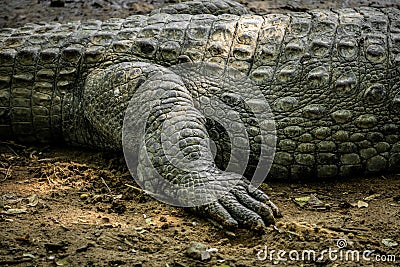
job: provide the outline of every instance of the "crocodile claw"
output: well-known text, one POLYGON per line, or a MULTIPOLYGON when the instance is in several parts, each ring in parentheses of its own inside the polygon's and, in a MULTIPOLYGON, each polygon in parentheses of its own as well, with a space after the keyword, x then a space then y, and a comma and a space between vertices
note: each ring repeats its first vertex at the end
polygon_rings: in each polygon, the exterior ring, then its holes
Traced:
POLYGON ((240 226, 255 230, 262 230, 267 225, 275 224, 275 218, 282 216, 276 205, 271 202, 266 194, 250 185, 246 180, 241 180, 238 184, 233 187, 231 191, 227 193, 221 198, 219 200, 209 204, 194 208, 195 211, 201 213, 223 225, 225 228, 236 228, 240 226))

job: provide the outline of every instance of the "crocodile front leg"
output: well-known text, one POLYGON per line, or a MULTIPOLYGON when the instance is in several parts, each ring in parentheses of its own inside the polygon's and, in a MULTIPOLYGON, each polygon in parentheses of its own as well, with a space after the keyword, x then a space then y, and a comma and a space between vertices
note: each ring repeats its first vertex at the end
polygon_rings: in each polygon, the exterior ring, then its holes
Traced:
POLYGON ((94 70, 89 74, 85 85, 83 109, 86 116, 96 130, 110 143, 105 146, 114 147, 123 146, 128 166, 140 186, 152 196, 170 204, 186 207, 204 214, 228 227, 240 225, 255 229, 274 222, 274 215, 279 217, 279 211, 264 193, 254 187, 240 174, 228 171, 223 171, 217 168, 211 151, 210 140, 205 124, 206 118, 195 105, 193 88, 189 89, 182 77, 161 66, 144 63, 122 63, 94 70))

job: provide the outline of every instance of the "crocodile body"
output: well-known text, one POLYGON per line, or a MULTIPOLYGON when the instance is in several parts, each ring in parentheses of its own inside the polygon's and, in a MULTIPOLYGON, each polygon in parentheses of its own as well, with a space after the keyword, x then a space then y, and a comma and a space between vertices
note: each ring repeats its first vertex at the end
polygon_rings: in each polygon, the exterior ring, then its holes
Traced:
MULTIPOLYGON (((64 142, 76 145, 121 150, 122 115, 127 103, 119 103, 114 110, 111 90, 96 89, 107 81, 101 71, 117 65, 126 69, 128 62, 143 62, 131 68, 146 68, 155 65, 164 70, 181 62, 212 62, 224 67, 235 68, 251 79, 260 88, 270 105, 275 117, 277 136, 276 154, 269 176, 280 179, 290 179, 340 177, 400 170, 400 10, 393 8, 361 8, 357 9, 317 10, 300 13, 257 15, 221 15, 155 14, 148 16, 137 15, 124 19, 112 19, 102 22, 98 21, 40 24, 29 24, 19 29, 0 29, 0 136, 28 142, 64 142), (96 109, 104 110, 100 121, 95 118, 96 109), (87 97, 88 92, 93 92, 93 98, 87 97)), ((219 204, 205 211, 209 214, 219 214, 214 217, 231 217, 223 212, 218 212, 219 204)), ((216 157, 218 166, 223 165, 224 157, 216 157)), ((221 203, 229 211, 229 204, 221 203)))

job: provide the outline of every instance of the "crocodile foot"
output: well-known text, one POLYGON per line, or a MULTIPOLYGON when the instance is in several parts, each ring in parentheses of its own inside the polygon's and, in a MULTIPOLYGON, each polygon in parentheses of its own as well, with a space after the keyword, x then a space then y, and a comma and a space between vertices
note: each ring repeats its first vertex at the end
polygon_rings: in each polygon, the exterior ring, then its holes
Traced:
POLYGON ((233 70, 223 69, 211 64, 182 64, 172 70, 155 64, 136 62, 124 62, 97 69, 87 77, 83 105, 86 116, 93 126, 103 133, 103 139, 116 146, 122 143, 127 164, 138 184, 147 192, 159 200, 175 206, 188 207, 220 223, 226 227, 236 227, 241 226, 256 230, 273 223, 275 218, 280 216, 279 210, 264 193, 254 187, 244 177, 247 164, 253 156, 247 143, 252 139, 257 146, 258 164, 265 168, 257 168, 251 179, 254 185, 261 183, 270 166, 275 142, 270 116, 257 97, 260 92, 233 70), (221 123, 229 134, 229 142, 217 139, 215 147, 220 147, 224 144, 228 148, 226 152, 216 150, 217 154, 230 155, 231 160, 225 168, 217 168, 212 151, 211 142, 206 125, 207 119, 221 123), (255 133, 245 130, 253 120, 248 119, 256 113, 246 110, 246 105, 239 100, 246 99, 259 113, 260 123, 264 127, 255 133), (195 98, 206 99, 203 104, 195 98), (245 94, 242 89, 251 92, 251 95, 245 94), (201 86, 197 85, 196 80, 202 81, 201 86), (266 141, 262 143, 255 140, 266 141))
POLYGON ((218 200, 209 204, 197 207, 191 208, 192 211, 205 215, 206 217, 214 220, 228 228, 234 228, 241 226, 255 230, 260 230, 266 226, 275 223, 275 218, 283 217, 282 216, 278 208, 269 198, 265 193, 251 185, 247 180, 243 179, 231 189, 231 190, 218 200))

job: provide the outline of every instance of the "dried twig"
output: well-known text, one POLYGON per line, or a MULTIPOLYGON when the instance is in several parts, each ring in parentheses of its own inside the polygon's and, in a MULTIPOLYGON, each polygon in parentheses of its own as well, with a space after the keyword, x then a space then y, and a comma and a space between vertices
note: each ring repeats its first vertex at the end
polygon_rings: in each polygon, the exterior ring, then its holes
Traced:
POLYGON ((15 152, 14 148, 13 150, 9 145, 6 145, 9 150, 16 156, 19 157, 19 154, 15 152))
POLYGON ((140 188, 127 184, 124 185, 135 190, 136 190, 140 192, 144 192, 144 190, 140 188))
POLYGON ((2 182, 6 181, 10 176, 12 165, 10 165, 7 170, 5 176, 1 181, 2 182))
POLYGON ((333 231, 340 232, 348 233, 359 234, 359 231, 367 231, 370 229, 364 228, 355 228, 357 227, 351 228, 344 228, 331 226, 327 226, 326 228, 333 231))
POLYGON ((52 158, 46 158, 38 159, 37 162, 52 162, 50 163, 56 162, 62 160, 67 160, 67 158, 65 157, 54 157, 52 158))
POLYGON ((50 185, 51 184, 55 184, 55 182, 46 174, 45 174, 47 179, 50 185))
POLYGON ((106 186, 112 196, 112 191, 111 190, 103 178, 104 177, 100 177, 104 185, 106 186))
POLYGON ((19 144, 13 143, 15 142, 0 141, 1 146, 2 145, 13 146, 18 147, 24 149, 26 149, 26 146, 19 144))

